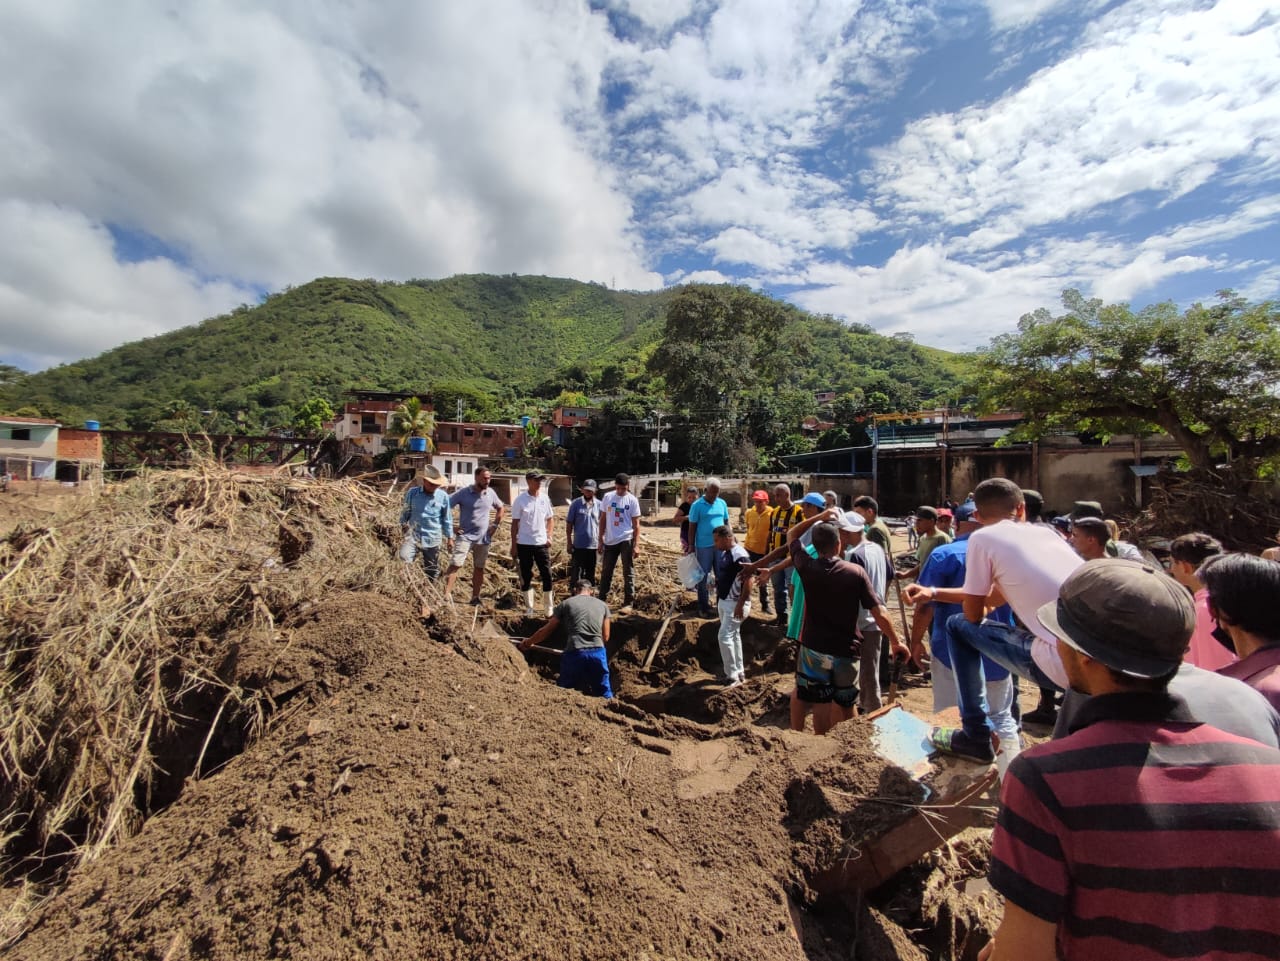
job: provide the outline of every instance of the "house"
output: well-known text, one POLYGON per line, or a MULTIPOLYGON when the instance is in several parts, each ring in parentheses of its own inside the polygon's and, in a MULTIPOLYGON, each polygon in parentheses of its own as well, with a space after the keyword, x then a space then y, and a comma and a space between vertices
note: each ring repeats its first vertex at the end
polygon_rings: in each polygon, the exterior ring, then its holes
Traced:
POLYGON ((55 420, 34 417, 2 416, 0 420, 0 474, 10 475, 15 481, 55 481, 75 485, 86 481, 102 479, 103 453, 102 438, 95 423, 86 429, 64 428, 55 420))
POLYGON ((568 448, 573 447, 573 436, 575 432, 588 426, 593 415, 599 413, 599 408, 562 406, 552 409, 551 423, 542 425, 542 434, 550 439, 558 446, 568 448))
POLYGON ((7 473, 17 480, 55 480, 58 454, 58 436, 59 426, 58 421, 36 417, 4 416, 0 418, 0 472, 7 473))
POLYGON ((526 431, 522 425, 441 421, 436 424, 434 437, 435 453, 441 455, 472 455, 480 459, 514 459, 522 454, 526 441, 526 431))
POLYGON ((332 430, 337 441, 348 441, 370 456, 375 456, 390 448, 398 446, 395 441, 387 441, 386 436, 395 410, 406 401, 415 397, 421 401, 424 410, 433 410, 431 395, 403 392, 366 391, 350 391, 346 396, 354 398, 344 403, 343 410, 327 427, 332 430))

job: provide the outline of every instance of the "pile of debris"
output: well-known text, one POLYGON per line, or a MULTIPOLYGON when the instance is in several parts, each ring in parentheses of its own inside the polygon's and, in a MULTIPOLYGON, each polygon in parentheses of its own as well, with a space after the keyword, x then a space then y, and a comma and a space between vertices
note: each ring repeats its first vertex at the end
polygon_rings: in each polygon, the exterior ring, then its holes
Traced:
MULTIPOLYGON (((554 687, 516 651, 503 621, 475 624, 473 608, 456 616, 416 569, 396 561, 398 503, 357 483, 239 475, 210 468, 140 479, 43 526, 18 528, 0 547, 0 610, 5 629, 0 799, 5 819, 6 947, 13 957, 156 958, 329 957, 550 958, 972 958, 989 933, 995 898, 963 889, 985 870, 985 833, 969 833, 920 860, 875 889, 828 889, 825 884, 875 840, 937 814, 920 783, 876 754, 863 724, 842 725, 831 738, 796 734, 770 722, 779 679, 762 678, 718 712, 655 713, 627 701, 599 702, 554 687)), ((649 681, 674 679, 682 659, 693 667, 705 639, 695 630, 662 655, 649 681)), ((659 621, 638 616, 622 656, 634 681, 659 621)), ((504 577, 493 578, 499 606, 507 596, 504 577)))

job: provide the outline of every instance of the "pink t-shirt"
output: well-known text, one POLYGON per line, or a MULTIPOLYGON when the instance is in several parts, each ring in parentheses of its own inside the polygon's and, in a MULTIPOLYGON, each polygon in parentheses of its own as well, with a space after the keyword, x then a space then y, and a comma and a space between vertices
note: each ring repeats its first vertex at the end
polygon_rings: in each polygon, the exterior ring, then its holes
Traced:
POLYGON ((1202 588, 1195 593, 1196 625, 1184 660, 1205 670, 1216 671, 1236 661, 1236 655, 1226 647, 1213 638, 1211 634, 1215 627, 1215 622, 1208 609, 1208 593, 1206 588, 1202 588))
POLYGON ((978 529, 969 537, 964 594, 985 596, 996 585, 1021 622, 1037 638, 1030 653, 1038 668, 1063 689, 1069 685, 1066 673, 1057 652, 1056 638, 1038 621, 1038 607, 1057 599, 1060 586, 1072 572, 1084 562, 1049 525, 1018 524, 1010 519, 978 529))
POLYGON ((1272 645, 1255 651, 1247 657, 1219 670, 1220 674, 1240 680, 1257 690, 1280 712, 1280 645, 1272 645))

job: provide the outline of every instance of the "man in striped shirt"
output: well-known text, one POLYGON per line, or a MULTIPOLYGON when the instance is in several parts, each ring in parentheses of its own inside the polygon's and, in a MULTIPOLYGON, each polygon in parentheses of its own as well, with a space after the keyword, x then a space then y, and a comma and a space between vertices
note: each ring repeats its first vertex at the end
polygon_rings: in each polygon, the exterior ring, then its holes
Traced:
POLYGON ((1133 561, 1102 558, 1079 568, 1062 583, 1058 599, 1039 608, 1039 622, 1054 635, 1072 688, 1093 695, 1065 737, 1023 752, 1011 765, 1003 783, 989 881, 1006 900, 1003 921, 979 961, 1097 961, 1205 958, 1260 961, 1280 955, 1280 751, 1196 721, 1185 702, 1167 690, 1196 623, 1189 594, 1161 570, 1133 561))

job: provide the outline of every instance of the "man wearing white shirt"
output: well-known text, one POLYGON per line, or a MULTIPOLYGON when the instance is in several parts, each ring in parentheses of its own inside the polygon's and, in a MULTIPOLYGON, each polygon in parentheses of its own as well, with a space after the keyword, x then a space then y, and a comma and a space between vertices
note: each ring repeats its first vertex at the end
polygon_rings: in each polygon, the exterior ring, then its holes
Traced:
POLYGON ((1084 561, 1047 526, 1024 524, 1025 506, 1020 488, 1004 477, 985 480, 975 490, 976 519, 984 526, 969 537, 964 586, 958 589, 909 586, 903 596, 911 602, 939 600, 963 605, 963 614, 953 615, 948 624, 962 727, 935 729, 932 740, 937 750, 988 763, 994 759, 980 654, 1042 688, 1065 690, 1069 682, 1057 650, 1056 638, 1038 621, 1038 608, 1057 599, 1060 586, 1084 561), (1008 602, 1020 624, 1011 626, 984 619, 985 610, 1008 602))
POLYGON ((526 476, 527 490, 517 497, 512 506, 512 525, 511 529, 512 559, 519 564, 520 586, 526 600, 526 614, 534 615, 534 590, 532 586, 532 573, 535 563, 539 571, 548 617, 554 612, 554 604, 549 551, 552 531, 553 511, 550 501, 541 486, 545 476, 537 471, 530 471, 526 476))
POLYGON ((607 600, 615 567, 620 557, 623 563, 624 605, 620 612, 627 613, 635 600, 634 558, 639 555, 640 514, 641 510, 638 500, 629 490, 629 475, 620 473, 615 476, 615 490, 602 498, 598 551, 602 556, 602 570, 598 596, 602 601, 607 600))

